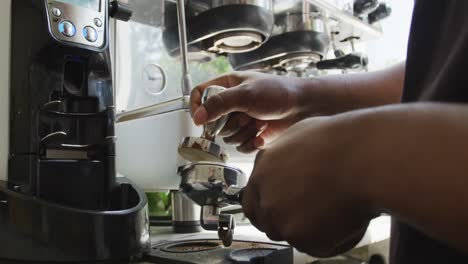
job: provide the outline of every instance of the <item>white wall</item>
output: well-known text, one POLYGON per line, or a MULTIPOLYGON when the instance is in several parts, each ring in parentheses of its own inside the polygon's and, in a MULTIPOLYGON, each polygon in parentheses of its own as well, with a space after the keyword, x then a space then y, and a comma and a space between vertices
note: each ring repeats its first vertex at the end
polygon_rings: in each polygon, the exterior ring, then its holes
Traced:
POLYGON ((369 57, 369 69, 374 70, 381 69, 391 65, 405 60, 406 58, 407 46, 414 3, 414 1, 409 0, 387 0, 386 2, 392 7, 392 15, 381 22, 383 30, 383 35, 380 39, 373 41, 367 42, 367 53, 369 57))
POLYGON ((9 77, 10 31, 10 16, 11 0, 0 0, 0 35, 3 37, 0 37, 0 180, 6 180, 7 174, 7 167, 9 147, 8 136, 9 106, 9 77))

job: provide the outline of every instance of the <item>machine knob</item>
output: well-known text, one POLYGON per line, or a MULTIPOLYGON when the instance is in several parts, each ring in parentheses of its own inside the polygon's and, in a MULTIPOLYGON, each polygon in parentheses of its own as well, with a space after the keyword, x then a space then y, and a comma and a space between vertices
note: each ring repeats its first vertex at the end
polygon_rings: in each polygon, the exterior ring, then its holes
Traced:
POLYGON ((368 57, 363 54, 355 52, 335 59, 321 61, 316 64, 317 69, 322 70, 338 69, 342 70, 353 69, 355 70, 365 68, 368 64, 368 57))
POLYGON ((346 55, 345 54, 342 50, 335 50, 334 53, 335 57, 338 58, 346 55))
POLYGON ((63 35, 67 37, 72 37, 75 35, 76 31, 75 25, 72 22, 68 21, 63 21, 58 24, 59 32, 63 35))
POLYGON ((121 2, 117 0, 110 2, 109 7, 109 12, 111 17, 118 20, 125 21, 125 22, 129 21, 133 14, 133 10, 132 10, 130 5, 121 2))
POLYGON ((391 15, 392 9, 387 4, 381 3, 376 10, 372 12, 368 15, 368 22, 371 24, 379 21, 391 15))
POLYGON ((83 30, 83 35, 87 41, 88 40, 90 42, 96 42, 98 38, 98 34, 96 30, 92 27, 90 26, 86 26, 83 30))
POLYGON ((378 6, 379 5, 378 0, 355 0, 353 5, 354 13, 357 16, 359 16, 367 14, 375 10, 378 6))

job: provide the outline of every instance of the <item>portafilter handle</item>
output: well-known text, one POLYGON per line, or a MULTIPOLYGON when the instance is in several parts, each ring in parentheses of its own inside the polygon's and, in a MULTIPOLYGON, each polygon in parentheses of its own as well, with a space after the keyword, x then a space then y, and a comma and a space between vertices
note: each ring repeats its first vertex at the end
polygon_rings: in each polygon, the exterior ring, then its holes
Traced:
MULTIPOLYGON (((203 126, 203 135, 202 137, 211 141, 215 141, 215 138, 222 129, 226 123, 228 119, 228 116, 223 116, 218 119, 212 122, 208 123, 203 126)), ((227 89, 221 86, 213 85, 205 89, 202 95, 201 102, 203 104, 211 97, 227 89)))

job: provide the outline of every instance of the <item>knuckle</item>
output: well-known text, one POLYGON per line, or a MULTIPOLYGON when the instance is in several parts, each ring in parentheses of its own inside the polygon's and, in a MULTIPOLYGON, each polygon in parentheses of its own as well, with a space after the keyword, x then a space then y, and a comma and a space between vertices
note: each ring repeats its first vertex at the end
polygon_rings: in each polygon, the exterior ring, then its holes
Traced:
POLYGON ((244 72, 238 71, 236 71, 225 75, 227 84, 228 84, 228 87, 233 87, 238 85, 245 81, 246 77, 244 72))
POLYGON ((256 90, 254 86, 247 84, 243 84, 239 86, 239 96, 242 98, 246 98, 250 99, 254 97, 256 90))
POLYGON ((244 79, 246 74, 246 72, 242 71, 235 71, 231 73, 228 75, 234 78, 240 79, 244 79))
POLYGON ((207 108, 208 112, 212 112, 216 110, 218 111, 221 109, 223 109, 224 104, 224 100, 222 96, 219 94, 214 94, 214 95, 210 97, 204 105, 207 108))
POLYGON ((224 103, 224 98, 220 95, 222 94, 218 93, 213 95, 212 95, 210 99, 214 105, 214 106, 219 107, 223 105, 224 103))

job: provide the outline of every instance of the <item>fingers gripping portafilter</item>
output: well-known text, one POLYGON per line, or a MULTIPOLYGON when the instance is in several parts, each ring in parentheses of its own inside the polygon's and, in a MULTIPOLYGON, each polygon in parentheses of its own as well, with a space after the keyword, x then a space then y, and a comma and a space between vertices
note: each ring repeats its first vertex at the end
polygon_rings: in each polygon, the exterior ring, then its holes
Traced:
MULTIPOLYGON (((228 157, 224 148, 215 142, 215 138, 227 121, 227 115, 213 122, 204 125, 203 135, 199 138, 195 137, 188 137, 183 140, 179 147, 179 154, 190 163, 186 165, 179 167, 178 173, 181 178, 181 191, 189 198, 202 207, 201 218, 201 224, 204 229, 218 231, 218 235, 225 246, 230 246, 232 242, 235 223, 233 215, 220 213, 220 209, 225 206, 230 205, 240 204, 242 199, 242 191, 247 182, 246 175, 239 169, 226 165, 228 157)), ((202 104, 210 97, 226 89, 219 86, 210 86, 204 92, 202 96, 202 104)))

